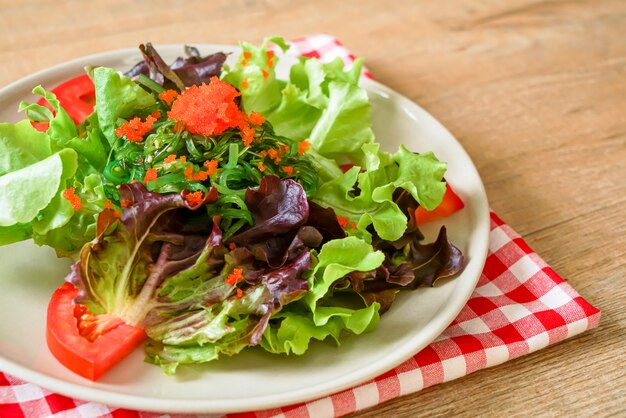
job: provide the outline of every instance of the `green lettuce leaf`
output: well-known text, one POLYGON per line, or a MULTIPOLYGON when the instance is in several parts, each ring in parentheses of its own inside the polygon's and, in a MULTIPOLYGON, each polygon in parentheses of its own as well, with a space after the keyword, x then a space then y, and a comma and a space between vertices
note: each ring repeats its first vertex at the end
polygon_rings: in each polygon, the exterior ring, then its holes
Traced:
POLYGON ((330 241, 323 246, 318 257, 318 262, 314 268, 312 276, 314 280, 309 291, 304 299, 312 312, 314 313, 314 322, 317 324, 323 324, 327 317, 317 316, 317 303, 321 299, 328 293, 329 289, 334 282, 353 271, 368 271, 373 270, 380 266, 384 260, 384 254, 379 251, 374 251, 371 245, 356 237, 348 237, 330 241))
POLYGON ((382 264, 385 257, 382 252, 374 250, 370 244, 356 237, 348 237, 327 242, 322 248, 310 279, 310 291, 299 301, 286 306, 281 312, 271 318, 270 325, 265 332, 261 344, 263 348, 272 353, 302 354, 307 350, 312 339, 323 340, 330 336, 338 345, 342 333, 347 331, 357 335, 374 329, 379 321, 379 303, 374 303, 362 308, 353 308, 339 298, 334 298, 330 289, 338 280, 355 271, 367 271, 374 270, 382 264))
POLYGON ((64 187, 64 182, 76 172, 76 153, 72 150, 62 150, 42 160, 6 174, 0 177, 0 226, 11 226, 17 224, 23 224, 32 222, 38 214, 48 206, 64 187))
POLYGON ((375 140, 371 129, 370 106, 366 91, 357 85, 362 62, 358 59, 349 71, 343 72, 343 63, 339 58, 329 64, 321 64, 317 60, 303 59, 292 67, 289 84, 283 91, 283 98, 278 108, 267 116, 279 134, 301 140, 308 139, 312 148, 322 156, 333 159, 349 159, 358 163, 362 159, 361 147, 375 140))
POLYGON ((114 131, 119 125, 119 119, 135 116, 141 111, 147 109, 156 104, 156 101, 152 95, 148 93, 138 84, 128 77, 122 75, 113 69, 104 67, 90 68, 90 75, 95 85, 96 99, 95 112, 97 113, 99 125, 111 148, 116 148, 121 144, 121 140, 116 136, 114 131))
POLYGON ((61 106, 55 94, 47 91, 40 85, 32 89, 32 93, 43 97, 54 110, 54 114, 47 108, 38 104, 30 104, 26 102, 21 102, 18 111, 25 111, 27 117, 34 122, 48 122, 50 125, 46 133, 54 140, 64 141, 78 136, 76 126, 74 122, 69 116, 67 112, 61 106))
MULTIPOLYGON (((49 138, 45 143, 49 144, 48 148, 53 152, 66 148, 74 149, 78 153, 79 161, 83 160, 97 170, 101 171, 107 163, 109 148, 101 133, 98 123, 97 114, 93 114, 77 127, 74 122, 60 103, 55 94, 47 91, 40 86, 36 86, 32 91, 33 94, 40 95, 52 108, 54 112, 43 106, 33 103, 21 102, 18 111, 24 111, 29 119, 34 122, 44 122, 50 124, 45 134, 39 136, 47 134, 49 138)), ((20 133, 12 135, 14 138, 21 138, 20 133)), ((25 142, 19 139, 18 142, 25 142)))
POLYGON ((35 129, 28 120, 23 120, 15 124, 5 123, 0 123, 0 176, 20 169, 36 163, 52 155, 52 153, 49 136, 45 133, 40 132, 35 129))
POLYGON ((289 47, 281 37, 270 37, 265 39, 259 47, 246 42, 240 43, 242 53, 233 68, 225 67, 222 79, 241 90, 242 103, 247 113, 255 111, 265 115, 277 107, 281 99, 281 91, 285 83, 277 80, 275 72, 277 57, 269 58, 267 54, 269 44, 271 43, 286 51, 289 47), (245 79, 247 87, 241 87, 245 79))
POLYGON ((370 105, 365 90, 355 85, 339 81, 334 81, 329 84, 328 103, 323 112, 309 136, 309 141, 314 149, 324 156, 335 159, 348 157, 353 161, 359 161, 361 156, 360 150, 362 145, 373 142, 374 138, 370 118, 370 105))
POLYGON ((77 127, 54 95, 39 86, 33 89, 33 93, 40 95, 51 105, 53 111, 37 104, 21 103, 19 109, 25 112, 28 119, 14 124, 0 124, 0 179, 1 189, 0 206, 3 210, 0 228, 0 245, 31 238, 39 245, 50 245, 60 254, 70 255, 95 236, 96 215, 105 207, 106 198, 99 171, 106 166, 108 145, 103 141, 95 115, 77 127), (73 186, 82 203, 82 208, 76 211, 63 195, 63 190, 73 186), (38 132, 29 121, 44 122, 50 124, 46 132, 38 132))
POLYGON ((4 227, 0 227, 0 245, 5 245, 25 240, 30 238, 32 234, 32 228, 30 224, 17 224, 12 226, 4 227))
POLYGON ((322 114, 322 109, 312 105, 307 99, 307 92, 302 90, 295 85, 290 83, 282 91, 282 98, 277 106, 273 111, 264 113, 273 126, 277 134, 299 140, 303 140, 308 139, 316 124, 322 114))
POLYGON ((69 255, 81 248, 84 243, 94 238, 96 234, 97 215, 103 210, 107 201, 101 176, 95 172, 81 179, 74 178, 72 185, 81 197, 82 207, 76 211, 60 193, 42 213, 42 221, 33 221, 33 240, 39 245, 47 245, 53 247, 59 255, 69 255))
POLYGON ((445 164, 439 161, 432 152, 417 154, 411 152, 402 145, 393 157, 399 168, 395 179, 390 183, 385 186, 378 187, 372 191, 372 199, 379 202, 386 201, 391 201, 393 192, 399 187, 409 192, 418 203, 427 210, 433 210, 440 204, 446 189, 445 182, 442 181, 446 168, 445 164))
POLYGON ((271 318, 273 322, 281 321, 278 326, 269 326, 264 334, 261 345, 266 351, 277 354, 291 354, 302 355, 308 350, 311 340, 325 340, 329 335, 336 344, 340 345, 341 337, 344 332, 349 331, 356 335, 373 330, 379 322, 378 303, 374 303, 364 309, 333 308, 329 307, 319 308, 319 316, 324 317, 328 316, 323 325, 316 324, 310 313, 303 310, 299 312, 290 307, 271 318))
POLYGON ((378 151, 379 144, 367 144, 362 147, 365 172, 358 166, 353 167, 345 173, 321 185, 312 200, 325 207, 332 207, 338 215, 348 218, 355 223, 360 236, 369 239, 368 225, 372 225, 377 234, 384 240, 394 241, 400 238, 406 229, 407 217, 393 200, 393 193, 398 189, 403 189, 412 195, 419 204, 430 210, 436 207, 441 201, 445 192, 445 184, 442 180, 446 167, 432 153, 416 154, 409 151, 402 145, 395 156, 378 151))
POLYGON ((272 124, 277 134, 300 141, 308 139, 312 148, 323 157, 349 159, 355 162, 360 162, 363 156, 361 146, 374 142, 374 135, 371 129, 370 106, 366 91, 357 85, 362 65, 362 60, 357 60, 349 70, 345 71, 343 62, 338 58, 329 64, 323 64, 316 60, 302 57, 291 68, 289 81, 277 80, 274 70, 279 57, 272 58, 273 65, 268 67, 267 56, 267 46, 271 42, 279 45, 284 51, 286 46, 281 38, 267 38, 259 48, 246 43, 242 44, 243 52, 235 66, 226 69, 223 78, 241 90, 243 105, 247 112, 255 111, 264 115, 272 124), (247 85, 244 89, 242 84, 245 79, 247 85), (251 55, 248 59, 242 54, 251 55))

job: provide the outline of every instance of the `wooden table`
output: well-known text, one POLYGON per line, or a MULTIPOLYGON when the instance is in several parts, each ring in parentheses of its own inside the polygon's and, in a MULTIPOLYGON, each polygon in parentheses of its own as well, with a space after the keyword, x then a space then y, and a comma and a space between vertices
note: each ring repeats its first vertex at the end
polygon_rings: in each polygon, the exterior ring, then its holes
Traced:
POLYGON ((280 34, 287 38, 321 32, 333 34, 362 58, 377 79, 421 104, 455 134, 473 158, 485 183, 492 208, 516 229, 547 262, 604 314, 599 329, 508 363, 360 412, 355 416, 549 416, 626 414, 626 279, 626 1, 542 1, 520 0, 452 1, 333 1, 245 0, 176 2, 176 7, 164 1, 5 1, 0 2, 0 85, 69 59, 96 52, 134 46, 149 40, 155 43, 234 43, 239 40, 258 42, 267 34, 280 34))

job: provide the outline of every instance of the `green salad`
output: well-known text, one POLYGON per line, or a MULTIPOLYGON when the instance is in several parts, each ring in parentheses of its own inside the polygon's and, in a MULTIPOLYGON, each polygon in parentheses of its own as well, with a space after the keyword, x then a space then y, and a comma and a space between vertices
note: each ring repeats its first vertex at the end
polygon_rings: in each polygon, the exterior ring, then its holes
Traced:
POLYGON ((74 372, 95 380, 143 342, 147 361, 161 366, 167 375, 174 373, 179 365, 207 362, 255 346, 275 354, 304 354, 313 340, 339 341, 351 334, 361 334, 375 328, 398 294, 458 273, 463 267, 463 254, 448 241, 444 226, 434 242, 426 244, 418 228, 420 210, 433 214, 450 191, 443 177, 447 166, 431 153, 415 153, 402 146, 394 153, 381 152, 371 127, 371 107, 366 90, 359 86, 361 60, 346 70, 341 59, 326 64, 312 58, 299 57, 284 81, 276 77, 276 66, 288 46, 281 38, 271 37, 258 46, 244 42, 234 64, 226 65, 227 53, 202 56, 196 48, 186 46, 184 55, 168 65, 151 44, 139 46, 145 59, 123 74, 108 67, 88 67, 85 75, 48 92, 39 86, 32 91, 43 99, 19 105, 27 118, 15 124, 0 123, 0 245, 31 239, 74 261, 70 273, 51 299, 48 311, 47 343, 55 357, 74 372))

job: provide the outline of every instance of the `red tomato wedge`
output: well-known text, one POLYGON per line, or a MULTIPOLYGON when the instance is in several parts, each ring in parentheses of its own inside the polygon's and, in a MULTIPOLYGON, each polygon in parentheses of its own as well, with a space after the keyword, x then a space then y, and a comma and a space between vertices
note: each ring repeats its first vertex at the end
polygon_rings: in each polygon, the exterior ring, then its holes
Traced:
POLYGON ((144 330, 140 328, 128 325, 117 319, 118 324, 100 335, 92 335, 96 338, 92 341, 82 335, 79 330, 77 314, 86 313, 86 308, 82 305, 75 305, 74 300, 78 295, 78 289, 70 283, 64 283, 53 294, 48 306, 46 339, 49 348, 54 357, 66 367, 81 376, 94 381, 127 356, 139 346, 146 337, 144 330))
POLYGON ((434 210, 430 211, 425 210, 423 207, 418 207, 415 212, 416 223, 417 225, 443 218, 456 212, 464 207, 464 203, 448 184, 446 184, 446 190, 442 202, 434 210))
MULTIPOLYGON (((51 92, 55 94, 61 105, 77 125, 85 120, 93 111, 95 100, 95 88, 93 82, 86 73, 68 80, 51 89, 51 92)), ((39 130, 44 132, 47 128, 47 123, 35 123, 34 126, 39 130)), ((43 97, 37 103, 52 110, 50 106, 43 97)))
POLYGON ((351 163, 346 163, 348 164, 343 164, 339 165, 339 168, 343 171, 341 172, 345 173, 355 165, 351 163))

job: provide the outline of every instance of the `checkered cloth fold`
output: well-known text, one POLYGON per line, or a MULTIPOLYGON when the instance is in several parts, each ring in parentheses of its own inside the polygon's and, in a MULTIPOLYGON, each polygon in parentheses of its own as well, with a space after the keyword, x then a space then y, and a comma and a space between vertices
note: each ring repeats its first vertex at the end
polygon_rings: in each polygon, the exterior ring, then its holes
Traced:
MULTIPOLYGON (((435 341, 401 365, 368 382, 321 399, 270 410, 226 415, 239 418, 274 417, 332 417, 342 416, 441 383, 455 379, 484 368, 494 366, 581 333, 598 326, 601 312, 586 301, 532 250, 516 232, 492 212, 488 257, 478 284, 468 302, 454 321, 435 341)), ((126 410, 91 402, 80 401, 56 394, 8 375, 0 373, 0 417, 117 418, 151 418, 165 415, 126 410)), ((327 34, 293 39, 294 51, 299 54, 327 61, 340 57, 349 65, 355 57, 335 39, 327 34)), ((168 417, 189 417, 189 415, 169 414, 168 417)), ((364 76, 372 77, 364 69, 364 76)))

